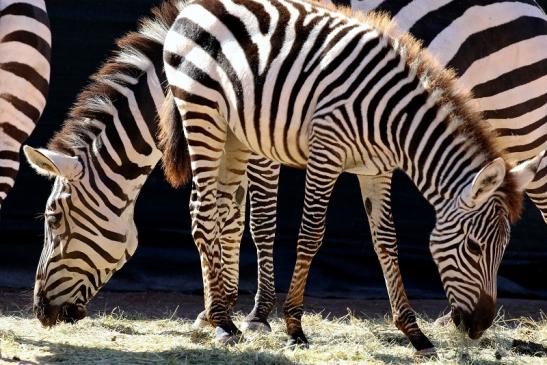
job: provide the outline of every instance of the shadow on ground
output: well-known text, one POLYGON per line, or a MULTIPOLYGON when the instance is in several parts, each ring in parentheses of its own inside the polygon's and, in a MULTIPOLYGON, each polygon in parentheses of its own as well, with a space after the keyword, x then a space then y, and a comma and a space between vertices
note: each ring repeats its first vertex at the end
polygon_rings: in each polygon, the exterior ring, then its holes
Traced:
POLYGON ((38 341, 22 338, 17 339, 22 344, 30 346, 36 346, 48 349, 52 353, 47 355, 40 355, 32 359, 19 358, 13 359, 5 359, 0 357, 0 361, 21 364, 54 364, 58 363, 83 365, 90 364, 115 364, 119 365, 132 364, 213 364, 268 365, 296 365, 297 363, 290 360, 281 354, 274 354, 253 350, 232 351, 222 348, 210 348, 190 349, 180 346, 166 351, 144 352, 125 351, 121 349, 95 348, 56 343, 45 340, 38 341))

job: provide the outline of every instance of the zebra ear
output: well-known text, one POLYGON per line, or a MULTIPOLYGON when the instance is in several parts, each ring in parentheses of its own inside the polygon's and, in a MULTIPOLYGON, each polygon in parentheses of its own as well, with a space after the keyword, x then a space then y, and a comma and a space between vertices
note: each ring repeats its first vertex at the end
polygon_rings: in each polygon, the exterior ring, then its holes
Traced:
POLYGON ((84 168, 77 157, 66 155, 59 152, 41 148, 37 149, 26 145, 23 148, 24 153, 29 163, 37 172, 39 174, 52 177, 63 177, 69 180, 73 180, 80 176, 84 168))
POLYGON ((526 190, 526 189, 529 184, 534 178, 539 168, 540 163, 545 155, 545 149, 535 157, 519 164, 511 169, 509 173, 515 182, 517 190, 522 191, 526 190))
POLYGON ((500 186, 504 180, 506 173, 505 161, 501 158, 498 157, 489 163, 478 172, 471 183, 463 190, 461 198, 464 204, 469 208, 474 208, 479 206, 487 200, 496 190, 500 186))

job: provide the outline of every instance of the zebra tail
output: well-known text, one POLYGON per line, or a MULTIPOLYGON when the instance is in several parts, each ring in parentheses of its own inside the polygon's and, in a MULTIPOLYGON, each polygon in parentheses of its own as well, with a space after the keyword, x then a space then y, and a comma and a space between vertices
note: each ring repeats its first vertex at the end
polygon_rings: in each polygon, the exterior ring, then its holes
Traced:
POLYGON ((162 162, 164 173, 167 180, 173 187, 177 188, 186 184, 191 177, 191 169, 189 152, 186 138, 184 133, 182 119, 175 103, 174 96, 169 88, 160 112, 159 129, 159 145, 160 149, 163 153, 162 162))

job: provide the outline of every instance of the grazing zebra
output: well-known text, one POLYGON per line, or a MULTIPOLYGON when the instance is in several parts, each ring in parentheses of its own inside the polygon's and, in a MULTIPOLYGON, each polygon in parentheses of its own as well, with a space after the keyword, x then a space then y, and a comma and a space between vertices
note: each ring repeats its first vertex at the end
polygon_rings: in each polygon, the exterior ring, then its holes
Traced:
MULTIPOLYGON (((24 152, 32 166, 41 174, 55 177, 54 185, 46 206, 45 217, 45 241, 36 275, 34 309, 41 322, 49 327, 60 321, 75 321, 86 316, 86 305, 109 279, 134 253, 137 247, 137 231, 133 220, 134 204, 142 186, 162 155, 156 146, 157 112, 164 99, 164 91, 161 85, 166 83, 163 71, 162 48, 164 38, 184 1, 170 1, 152 11, 156 17, 143 21, 137 32, 130 33, 118 41, 119 50, 92 78, 92 82, 80 95, 62 129, 52 138, 47 149, 25 146, 24 152)), ((251 195, 251 216, 252 232, 266 267, 272 256, 273 236, 275 229, 275 210, 261 208, 270 199, 276 199, 275 190, 263 191, 262 186, 267 185, 257 173, 267 168, 272 163, 258 156, 249 167, 249 191, 251 195)), ((218 208, 223 211, 222 260, 224 273, 227 277, 225 292, 231 306, 236 301, 238 286, 239 244, 244 225, 246 191, 242 190, 235 205, 223 205, 218 208)), ((248 318, 248 326, 260 325, 257 315, 264 312, 269 313, 273 304, 274 288, 266 285, 273 282, 273 277, 265 277, 266 287, 259 287, 255 307, 248 318)), ((277 181, 276 170, 268 178, 277 181)))
MULTIPOLYGON (((160 120, 160 140, 166 177, 175 186, 186 182, 192 172, 193 191, 191 200, 192 232, 201 257, 207 317, 216 328, 218 341, 236 341, 239 331, 227 313, 219 245, 219 198, 236 200, 251 152, 288 165, 307 169, 303 217, 297 247, 297 260, 284 310, 290 345, 308 344, 301 325, 304 289, 311 261, 322 242, 327 205, 336 179, 344 171, 373 176, 384 176, 397 167, 406 172, 436 211, 437 222, 431 236, 430 247, 453 311, 456 324, 462 323, 471 338, 478 338, 493 321, 495 310, 497 269, 509 238, 510 226, 519 216, 523 191, 533 178, 543 154, 510 169, 469 103, 469 98, 456 88, 452 74, 444 70, 409 36, 396 37, 387 19, 383 16, 354 14, 350 11, 298 0, 260 1, 196 0, 184 7, 166 37, 164 47, 165 70, 170 88, 160 120)), ((417 327, 404 332, 418 351, 432 349, 431 344, 417 327)))
MULTIPOLYGON (((378 10, 393 14, 399 31, 409 31, 421 40, 443 65, 454 68, 463 86, 474 93, 474 101, 478 110, 484 113, 487 122, 498 136, 497 144, 505 150, 505 157, 514 164, 533 157, 546 148, 547 135, 545 90, 547 90, 547 17, 534 1, 450 1, 424 0, 404 1, 400 0, 378 1, 352 1, 352 8, 363 11, 378 10), (508 39, 504 34, 512 34, 508 39)), ((391 172, 380 176, 358 176, 364 205, 367 213, 375 249, 382 267, 396 325, 405 332, 416 331, 417 325, 415 315, 408 300, 398 266, 396 236, 390 205, 391 172)), ((543 158, 535 178, 528 187, 527 193, 542 213, 543 218, 547 220, 547 158, 543 158)), ((264 313, 261 317, 264 323, 268 314, 264 313)), ((261 286, 267 285, 259 280, 261 286)))
POLYGON ((19 167, 19 152, 21 145, 27 138, 33 130, 45 106, 48 92, 50 72, 51 37, 45 3, 43 0, 0 0, 0 209, 9 191, 14 184, 19 167))

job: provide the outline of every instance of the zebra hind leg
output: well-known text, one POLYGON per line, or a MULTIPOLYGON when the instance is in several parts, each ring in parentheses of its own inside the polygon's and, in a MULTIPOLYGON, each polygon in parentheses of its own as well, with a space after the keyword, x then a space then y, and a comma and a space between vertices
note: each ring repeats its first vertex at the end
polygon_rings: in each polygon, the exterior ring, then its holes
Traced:
POLYGON ((333 143, 315 143, 312 139, 306 172, 305 195, 302 221, 298 239, 296 263, 287 297, 284 306, 284 317, 289 337, 287 343, 289 347, 301 346, 308 347, 308 341, 302 329, 301 321, 303 310, 304 291, 312 260, 321 245, 324 235, 327 208, 334 185, 342 170, 342 152, 332 150, 333 143))
POLYGON ((257 251, 257 261, 258 265, 257 276, 258 281, 254 307, 245 319, 242 325, 243 330, 271 332, 271 327, 268 321, 268 317, 275 305, 276 299, 275 293, 274 274, 273 249, 276 227, 277 190, 280 168, 279 163, 257 156, 253 155, 248 166, 247 171, 249 182, 250 206, 251 210, 250 219, 250 229, 257 251))
MULTIPOLYGON (((246 177, 244 175, 241 185, 235 188, 234 183, 225 180, 230 177, 231 172, 225 170, 224 163, 221 163, 219 190, 217 194, 217 208, 219 212, 219 223, 221 254, 222 268, 225 296, 228 310, 232 310, 237 301, 239 285, 239 264, 240 244, 244 229, 247 183, 246 177)), ((205 310, 197 315, 193 325, 194 329, 206 328, 211 325, 207 318, 205 310)))
POLYGON ((219 116, 214 114, 208 120, 196 118, 202 114, 193 112, 194 105, 185 102, 182 114, 185 128, 189 131, 187 140, 189 152, 193 162, 192 167, 192 194, 190 200, 190 210, 192 222, 192 233, 194 241, 200 255, 204 292, 206 320, 216 329, 215 342, 224 345, 232 344, 241 341, 241 332, 234 324, 229 314, 225 291, 221 258, 219 213, 218 204, 218 192, 223 189, 219 176, 225 147, 229 145, 227 130, 227 126, 221 121, 219 116), (210 126, 205 134, 199 133, 204 125, 210 126))
POLYGON ((360 188, 370 227, 374 248, 382 268, 391 306, 394 323, 408 338, 417 351, 416 356, 436 356, 435 348, 430 341, 423 333, 417 324, 414 310, 410 306, 403 283, 398 262, 398 254, 396 236, 390 205, 390 194, 391 174, 377 176, 359 176, 360 188))
MULTIPOLYGON (((219 213, 217 222, 220 235, 222 274, 224 286, 224 295, 228 310, 232 309, 237 301, 239 284, 239 263, 240 243, 244 228, 247 187, 247 181, 246 170, 250 152, 229 130, 228 133, 220 166, 219 173, 217 196, 217 208, 219 213)), ((217 328, 217 338, 219 332, 217 328)))

